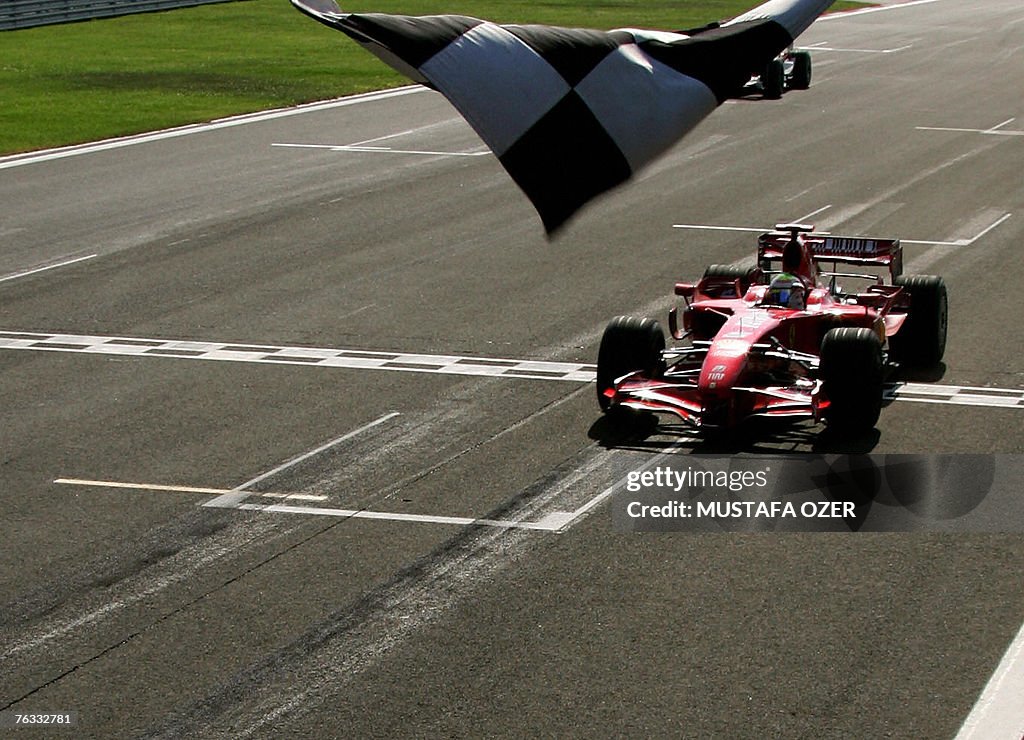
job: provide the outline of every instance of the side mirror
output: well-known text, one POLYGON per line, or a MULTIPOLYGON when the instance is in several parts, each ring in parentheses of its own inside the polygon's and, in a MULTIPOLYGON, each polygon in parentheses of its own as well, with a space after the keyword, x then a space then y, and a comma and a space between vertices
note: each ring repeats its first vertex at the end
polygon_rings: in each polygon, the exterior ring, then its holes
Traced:
POLYGON ((682 297, 688 300, 694 296, 695 292, 695 286, 693 283, 685 282, 676 283, 674 289, 675 295, 682 297))
POLYGON ((680 330, 679 325, 678 311, 677 307, 672 307, 669 312, 669 327, 670 335, 677 341, 683 340, 687 336, 688 332, 680 330))

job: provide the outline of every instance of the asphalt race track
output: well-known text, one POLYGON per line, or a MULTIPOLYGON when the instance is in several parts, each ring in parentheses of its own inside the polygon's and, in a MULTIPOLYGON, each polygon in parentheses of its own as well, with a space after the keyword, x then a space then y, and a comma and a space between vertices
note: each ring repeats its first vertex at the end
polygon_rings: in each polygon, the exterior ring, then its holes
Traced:
POLYGON ((617 433, 600 418, 590 381, 602 329, 618 313, 665 318, 674 282, 753 254, 753 228, 801 219, 839 233, 903 237, 910 271, 941 274, 950 288, 951 325, 944 367, 896 390, 872 437, 837 447, 811 429, 738 443, 730 452, 1019 453, 1024 451, 1023 262, 1024 228, 1024 10, 1018 0, 935 1, 818 22, 800 41, 816 50, 813 88, 775 101, 730 101, 641 177, 590 206, 551 244, 526 199, 443 98, 416 88, 77 149, 0 160, 0 537, 0 705, 5 713, 76 712, 75 729, 47 731, 61 737, 593 736, 950 738, 995 736, 1021 721, 1024 522, 1003 520, 1003 533, 633 534, 615 530, 605 495, 627 471, 709 447, 660 428, 617 433), (971 713, 993 675, 991 710, 971 713))

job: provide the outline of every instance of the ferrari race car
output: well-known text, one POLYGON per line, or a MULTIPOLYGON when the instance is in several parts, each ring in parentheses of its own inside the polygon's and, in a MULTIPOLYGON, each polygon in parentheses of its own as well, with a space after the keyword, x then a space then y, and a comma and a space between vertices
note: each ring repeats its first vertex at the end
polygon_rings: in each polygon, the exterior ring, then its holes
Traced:
POLYGON ((674 415, 697 431, 731 429, 752 418, 823 422, 840 434, 860 434, 874 427, 881 411, 885 374, 899 366, 929 367, 941 362, 946 344, 947 290, 941 277, 902 274, 902 249, 898 239, 843 237, 814 233, 812 225, 782 224, 758 237, 757 266, 711 265, 697 283, 676 283, 675 292, 686 304, 680 318, 677 307, 669 313, 670 334, 680 345, 669 349, 658 321, 618 316, 606 328, 600 345, 597 369, 597 398, 603 412, 630 409, 674 415), (836 272, 838 265, 854 266, 858 272, 836 272), (857 291, 846 290, 839 282, 863 286, 857 291))
POLYGON ((759 86, 764 97, 768 99, 780 99, 785 91, 792 89, 805 90, 810 87, 812 67, 810 52, 790 49, 768 63, 763 71, 757 79, 751 81, 750 86, 759 86))
MULTIPOLYGON (((778 100, 789 90, 805 90, 810 88, 812 71, 812 60, 810 51, 803 49, 797 49, 792 45, 772 59, 763 68, 751 71, 751 79, 735 94, 741 96, 760 91, 764 98, 778 100)), ((688 29, 677 33, 693 37, 705 32, 721 28, 720 24, 716 22, 699 28, 688 29)))

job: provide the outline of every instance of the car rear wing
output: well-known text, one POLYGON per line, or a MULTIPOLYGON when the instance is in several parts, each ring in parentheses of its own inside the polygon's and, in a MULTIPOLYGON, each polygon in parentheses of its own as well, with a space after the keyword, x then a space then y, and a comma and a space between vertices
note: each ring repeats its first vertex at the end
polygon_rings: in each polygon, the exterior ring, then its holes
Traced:
POLYGON ((774 260, 781 260, 783 251, 787 243, 799 234, 810 249, 812 257, 816 263, 845 264, 863 266, 882 266, 888 268, 892 279, 902 274, 903 264, 902 247, 899 239, 838 236, 812 232, 813 227, 798 225, 778 225, 775 231, 763 233, 758 239, 758 263, 764 265, 774 260))

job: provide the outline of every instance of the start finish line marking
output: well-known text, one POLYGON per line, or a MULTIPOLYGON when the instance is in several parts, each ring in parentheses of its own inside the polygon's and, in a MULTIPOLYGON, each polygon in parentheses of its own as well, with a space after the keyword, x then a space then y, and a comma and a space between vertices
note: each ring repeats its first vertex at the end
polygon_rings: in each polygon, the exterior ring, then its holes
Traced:
POLYGON ((354 349, 298 347, 102 336, 0 331, 0 349, 51 351, 118 356, 153 357, 252 363, 429 373, 454 375, 590 382, 595 379, 596 365, 590 364, 374 351, 354 349))
MULTIPOLYGON (((279 346, 229 343, 7 331, 0 330, 0 349, 45 351, 99 355, 182 359, 390 371, 527 380, 546 380, 591 383, 596 379, 596 365, 592 364, 373 351, 354 349, 279 346)), ((1012 389, 899 382, 888 385, 885 390, 886 400, 894 401, 1010 409, 1024 409, 1024 389, 1012 389)))

